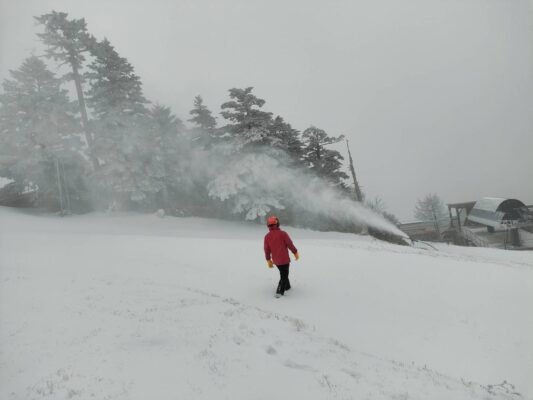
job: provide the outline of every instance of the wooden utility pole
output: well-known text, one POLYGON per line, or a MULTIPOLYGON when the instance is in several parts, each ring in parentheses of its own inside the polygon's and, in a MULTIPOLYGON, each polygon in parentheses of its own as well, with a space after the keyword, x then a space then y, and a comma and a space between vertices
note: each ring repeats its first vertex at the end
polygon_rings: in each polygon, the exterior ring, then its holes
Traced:
POLYGON ((348 140, 346 138, 346 143, 349 157, 350 169, 354 183, 354 192, 353 192, 355 200, 361 202, 363 201, 362 194, 357 180, 353 162, 349 146, 348 140))

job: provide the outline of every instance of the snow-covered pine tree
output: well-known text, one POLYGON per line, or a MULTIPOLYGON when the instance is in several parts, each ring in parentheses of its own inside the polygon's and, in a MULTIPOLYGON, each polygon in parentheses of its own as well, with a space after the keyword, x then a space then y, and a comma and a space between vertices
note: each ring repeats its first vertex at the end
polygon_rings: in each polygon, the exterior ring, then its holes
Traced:
POLYGON ((90 130, 82 84, 83 86, 83 75, 81 71, 85 60, 85 54, 91 51, 96 42, 95 38, 87 31, 85 19, 68 19, 67 13, 53 11, 50 13, 35 17, 36 21, 44 26, 44 32, 38 34, 43 43, 47 46, 46 53, 47 57, 53 59, 61 64, 68 64, 71 69, 71 73, 66 75, 66 79, 73 80, 75 84, 82 124, 88 148, 89 157, 91 158, 94 168, 97 169, 98 165, 97 161, 92 149, 93 145, 93 139, 90 130))
POLYGON ((212 113, 203 102, 203 98, 199 95, 194 98, 194 104, 189 113, 192 117, 188 121, 194 124, 192 131, 193 137, 192 139, 195 144, 198 144, 205 148, 209 148, 215 138, 216 120, 212 115, 212 113))
POLYGON ((113 209, 121 209, 129 207, 148 207, 154 195, 163 189, 164 169, 161 161, 157 157, 157 143, 150 128, 149 112, 146 106, 148 102, 142 92, 142 85, 131 64, 117 53, 113 46, 106 39, 93 47, 94 60, 88 67, 87 77, 90 83, 88 94, 88 103, 93 112, 94 118, 93 122, 95 135, 94 147, 100 166, 95 173, 96 182, 110 197, 107 206, 113 209))
POLYGON ((252 94, 253 87, 242 89, 234 88, 229 90, 231 100, 222 104, 221 115, 231 123, 219 129, 219 146, 211 150, 214 161, 217 165, 216 176, 209 181, 207 185, 209 196, 213 199, 222 200, 232 213, 244 215, 245 219, 252 220, 265 215, 271 208, 284 209, 278 195, 265 187, 264 181, 270 172, 271 168, 277 165, 277 161, 264 154, 266 148, 271 149, 274 142, 280 140, 271 135, 272 113, 266 112, 260 109, 266 102, 252 94))
POLYGON ((270 137, 273 138, 273 146, 280 149, 289 156, 289 163, 290 167, 300 167, 304 165, 303 160, 303 144, 300 138, 300 132, 292 127, 289 123, 285 122, 281 116, 277 116, 269 126, 270 137))
POLYGON ((304 146, 304 158, 310 171, 319 177, 324 179, 334 186, 342 189, 346 188, 342 180, 348 178, 348 175, 341 170, 343 157, 338 151, 329 149, 325 147, 340 142, 345 136, 333 137, 328 136, 324 130, 312 126, 303 131, 302 135, 304 146))
POLYGON ((38 205, 58 209, 60 202, 66 201, 65 195, 75 208, 80 208, 84 199, 83 171, 88 167, 82 155, 81 127, 76 117, 76 107, 67 96, 67 91, 61 88, 61 80, 55 77, 53 73, 47 69, 45 63, 34 55, 24 61, 18 70, 10 71, 11 79, 6 79, 3 83, 3 91, 0 95, 0 155, 9 155, 12 162, 3 165, 0 175, 14 180, 23 188, 31 187, 38 190, 38 205))
POLYGON ((252 94, 253 87, 248 87, 244 89, 233 88, 229 90, 231 100, 221 105, 222 110, 220 114, 231 123, 221 129, 230 136, 238 150, 247 149, 254 149, 266 145, 270 145, 274 142, 275 138, 269 137, 269 127, 272 122, 272 113, 259 109, 265 104, 265 100, 259 98, 252 94))
POLYGON ((279 161, 265 154, 255 154, 244 154, 226 165, 215 178, 208 185, 209 196, 227 203, 232 213, 243 215, 246 220, 254 220, 261 217, 265 217, 271 210, 283 210, 285 207, 282 201, 283 195, 283 185, 276 184, 276 180, 273 176, 281 176, 281 172, 285 172, 279 161))

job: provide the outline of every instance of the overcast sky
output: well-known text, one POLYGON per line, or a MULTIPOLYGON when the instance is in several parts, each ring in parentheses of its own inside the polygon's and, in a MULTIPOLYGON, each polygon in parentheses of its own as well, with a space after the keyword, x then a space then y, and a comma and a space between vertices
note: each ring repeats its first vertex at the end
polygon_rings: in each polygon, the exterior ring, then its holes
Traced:
POLYGON ((430 192, 438 193, 445 202, 476 200, 484 196, 515 197, 533 205, 533 51, 532 2, 527 0, 441 0, 291 1, 215 0, 209 1, 119 0, 0 0, 0 82, 9 76, 8 69, 17 69, 26 56, 44 53, 35 33, 40 31, 32 17, 54 10, 67 12, 73 18, 85 18, 89 31, 99 39, 107 37, 121 55, 130 61, 143 82, 146 96, 152 101, 168 105, 182 120, 186 120, 195 95, 201 94, 212 111, 217 114, 229 88, 254 86, 256 95, 266 100, 265 110, 281 115, 300 131, 313 124, 333 135, 344 134, 349 138, 359 181, 368 197, 380 196, 388 209, 403 220, 412 220, 415 201, 430 192))

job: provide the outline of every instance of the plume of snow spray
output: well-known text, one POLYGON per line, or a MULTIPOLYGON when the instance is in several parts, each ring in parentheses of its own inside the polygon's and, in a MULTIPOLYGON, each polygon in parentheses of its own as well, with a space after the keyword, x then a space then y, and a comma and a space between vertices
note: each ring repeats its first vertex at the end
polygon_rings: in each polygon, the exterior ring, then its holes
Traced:
POLYGON ((323 179, 314 176, 298 169, 290 168, 286 157, 280 152, 270 152, 269 153, 236 155, 231 156, 229 163, 227 157, 219 158, 209 154, 209 162, 201 164, 210 166, 207 174, 211 177, 208 187, 210 196, 225 201, 231 201, 234 207, 234 212, 239 213, 246 212, 246 218, 252 220, 267 215, 273 209, 285 209, 284 205, 291 204, 311 214, 325 217, 329 220, 344 224, 348 222, 360 226, 365 226, 397 237, 408 238, 405 234, 381 215, 359 203, 347 198, 323 179))
POLYGON ((357 225, 369 227, 379 231, 388 233, 392 235, 407 238, 407 235, 400 230, 393 224, 378 213, 360 203, 347 198, 334 189, 328 186, 319 178, 308 178, 302 180, 301 184, 297 186, 297 190, 302 201, 301 206, 311 212, 318 215, 324 215, 330 220, 343 223, 347 221, 357 225))

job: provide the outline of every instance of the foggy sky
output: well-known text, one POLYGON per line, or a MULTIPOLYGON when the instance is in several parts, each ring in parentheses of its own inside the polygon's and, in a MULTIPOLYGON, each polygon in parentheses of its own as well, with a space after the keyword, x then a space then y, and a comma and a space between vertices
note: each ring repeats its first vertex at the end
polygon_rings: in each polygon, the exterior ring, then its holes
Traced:
POLYGON ((415 201, 430 192, 438 193, 445 202, 476 200, 485 196, 514 197, 533 205, 533 36, 531 2, 524 0, 448 0, 306 1, 196 0, 186 1, 140 0, 136 1, 0 0, 0 82, 8 77, 8 69, 16 69, 30 53, 43 54, 43 48, 34 33, 40 32, 32 17, 54 10, 67 12, 71 18, 85 18, 90 32, 100 39, 107 37, 121 55, 130 61, 143 82, 145 95, 152 101, 168 105, 183 120, 188 119, 194 96, 200 93, 221 124, 225 122, 218 114, 230 88, 254 86, 256 95, 266 100, 265 110, 279 114, 300 131, 313 124, 333 135, 345 134, 349 139, 359 181, 368 198, 381 197, 388 209, 402 220, 412 220, 415 201))

